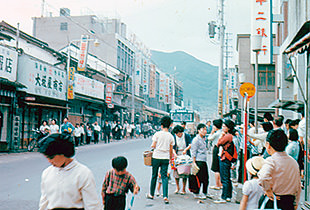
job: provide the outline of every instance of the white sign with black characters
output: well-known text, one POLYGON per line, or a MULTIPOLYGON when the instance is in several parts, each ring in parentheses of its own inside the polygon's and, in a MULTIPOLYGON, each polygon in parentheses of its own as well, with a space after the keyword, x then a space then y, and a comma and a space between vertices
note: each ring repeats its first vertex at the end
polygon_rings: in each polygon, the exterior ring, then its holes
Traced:
POLYGON ((27 87, 26 92, 31 94, 53 98, 62 100, 66 100, 66 73, 65 71, 43 62, 26 55, 22 55, 19 60, 18 71, 18 76, 17 81, 23 84, 27 87))
POLYGON ((104 83, 98 81, 84 76, 80 74, 75 74, 74 87, 74 92, 77 93, 88 96, 101 99, 104 100, 104 83))
POLYGON ((15 82, 16 80, 17 64, 18 54, 16 51, 0 45, 0 78, 4 78, 7 79, 12 82, 15 82))

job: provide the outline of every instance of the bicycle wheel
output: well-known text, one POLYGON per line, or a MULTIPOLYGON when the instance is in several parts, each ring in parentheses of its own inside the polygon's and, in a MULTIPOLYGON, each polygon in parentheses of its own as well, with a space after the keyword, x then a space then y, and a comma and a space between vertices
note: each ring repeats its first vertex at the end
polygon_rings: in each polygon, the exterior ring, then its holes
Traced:
POLYGON ((28 149, 29 152, 33 151, 34 147, 35 149, 36 144, 36 140, 32 140, 28 145, 27 149, 28 149))

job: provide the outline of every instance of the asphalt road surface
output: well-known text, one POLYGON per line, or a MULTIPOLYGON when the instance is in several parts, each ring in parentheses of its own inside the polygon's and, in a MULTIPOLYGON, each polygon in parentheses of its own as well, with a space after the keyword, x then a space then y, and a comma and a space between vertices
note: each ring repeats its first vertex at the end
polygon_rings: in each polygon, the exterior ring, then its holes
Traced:
MULTIPOLYGON (((111 160, 115 157, 121 155, 127 157, 129 164, 127 170, 134 175, 141 188, 140 193, 136 196, 134 201, 133 210, 162 209, 188 210, 189 209, 219 209, 223 210, 228 209, 238 209, 239 205, 234 203, 220 204, 214 204, 210 198, 202 202, 204 203, 198 203, 188 191, 186 195, 174 195, 175 185, 173 179, 169 183, 169 196, 170 204, 164 204, 163 200, 159 197, 152 200, 147 200, 145 196, 148 191, 151 177, 151 167, 144 166, 143 159, 143 151, 147 150, 151 144, 151 139, 135 139, 133 140, 125 140, 114 142, 107 144, 102 143, 95 145, 78 146, 75 158, 80 162, 88 166, 94 174, 97 186, 98 196, 101 202, 100 191, 105 174, 111 167, 111 160)), ((0 153, 0 210, 31 210, 38 209, 38 205, 40 197, 40 186, 41 174, 44 169, 50 165, 43 155, 36 152, 26 153, 0 153)), ((220 191, 209 190, 216 200, 220 195, 220 191)), ((210 185, 214 185, 214 175, 210 172, 210 185)), ((127 196, 127 205, 133 195, 130 192, 127 196)), ((211 155, 208 156, 209 160, 211 159, 211 155)))

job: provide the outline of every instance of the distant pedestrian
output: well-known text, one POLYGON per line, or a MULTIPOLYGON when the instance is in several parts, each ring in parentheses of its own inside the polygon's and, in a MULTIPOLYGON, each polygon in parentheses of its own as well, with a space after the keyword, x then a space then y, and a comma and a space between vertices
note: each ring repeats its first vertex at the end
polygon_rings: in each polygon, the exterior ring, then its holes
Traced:
POLYGON ((242 189, 243 195, 239 210, 249 210, 258 209, 259 200, 264 193, 263 188, 259 186, 257 174, 264 164, 264 160, 263 157, 262 157, 257 156, 250 159, 246 162, 246 167, 247 171, 251 174, 251 180, 245 182, 242 189))
POLYGON ((299 138, 297 130, 291 128, 289 131, 288 144, 285 149, 285 152, 292 157, 297 161, 298 161, 299 152, 300 149, 298 141, 299 138))
POLYGON ((53 119, 51 122, 50 128, 50 132, 51 134, 58 133, 59 133, 59 125, 58 127, 56 119, 53 119))
POLYGON ((39 152, 45 156, 51 165, 43 171, 41 181, 41 196, 39 206, 39 210, 56 209, 76 209, 99 210, 101 207, 97 194, 96 186, 94 177, 91 171, 84 165, 75 160, 73 157, 75 153, 74 143, 70 135, 62 134, 52 134, 42 139, 39 149, 39 152))
POLYGON ((75 146, 79 146, 81 141, 81 138, 82 128, 81 128, 79 123, 76 123, 76 126, 74 132, 75 146))
POLYGON ((67 117, 65 117, 63 121, 63 124, 61 126, 61 133, 71 134, 69 135, 71 135, 74 130, 75 129, 73 125, 69 122, 67 117))
POLYGON ((80 123, 81 133, 80 145, 81 143, 82 145, 85 144, 85 136, 86 132, 85 129, 86 131, 84 123, 80 123))
POLYGON ((152 158, 152 175, 149 194, 146 195, 148 199, 154 199, 155 190, 157 179, 159 169, 160 167, 160 171, 162 180, 163 192, 164 203, 169 205, 168 194, 168 180, 167 173, 169 162, 173 155, 174 138, 173 138, 172 134, 168 131, 173 121, 169 116, 165 116, 161 118, 161 130, 155 133, 152 139, 153 141, 151 146, 154 150, 152 158))
POLYGON ((120 123, 121 122, 117 122, 117 123, 115 127, 115 139, 120 140, 122 136, 122 127, 120 123))
POLYGON ((86 131, 87 129, 86 134, 86 144, 90 144, 92 136, 92 128, 90 124, 88 123, 87 122, 86 131))
POLYGON ((133 194, 138 194, 140 188, 137 184, 135 179, 132 174, 131 174, 126 170, 128 163, 126 158, 122 156, 118 156, 112 160, 112 165, 113 169, 109 170, 106 174, 105 178, 103 182, 101 194, 102 196, 102 201, 104 206, 104 210, 124 210, 126 205, 126 195, 130 189, 133 194))
POLYGON ((95 121, 94 125, 93 123, 93 128, 94 140, 94 144, 98 144, 99 140, 99 135, 101 130, 100 126, 99 126, 97 121, 95 121))
POLYGON ((272 155, 266 159, 264 164, 262 168, 258 174, 259 179, 259 183, 263 188, 265 193, 271 201, 267 202, 266 208, 272 208, 273 205, 274 193, 277 197, 277 205, 279 209, 286 210, 292 210, 297 209, 300 198, 301 188, 301 183, 298 164, 293 158, 286 154, 285 149, 288 143, 287 137, 282 129, 277 129, 269 132, 266 139, 266 149, 269 155, 272 155))
POLYGON ((104 139, 105 143, 110 143, 111 134, 112 128, 111 130, 111 125, 109 124, 107 120, 106 120, 102 130, 103 130, 104 139))
POLYGON ((212 130, 213 125, 212 127, 211 122, 209 119, 206 124, 207 131, 207 135, 211 134, 212 130))

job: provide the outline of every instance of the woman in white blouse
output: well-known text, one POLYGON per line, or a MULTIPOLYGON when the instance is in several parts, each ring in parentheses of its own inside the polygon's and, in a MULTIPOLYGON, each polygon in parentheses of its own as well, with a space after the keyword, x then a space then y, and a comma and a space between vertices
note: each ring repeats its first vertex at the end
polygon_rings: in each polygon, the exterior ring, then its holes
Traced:
POLYGON ((97 210, 102 209, 96 191, 96 187, 94 177, 91 171, 84 165, 72 158, 75 153, 74 143, 70 135, 62 134, 52 134, 41 140, 39 150, 47 159, 51 165, 43 171, 41 179, 41 196, 39 206, 39 210, 62 209, 74 209, 97 210))

